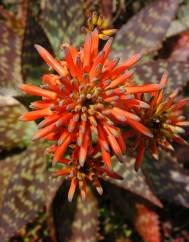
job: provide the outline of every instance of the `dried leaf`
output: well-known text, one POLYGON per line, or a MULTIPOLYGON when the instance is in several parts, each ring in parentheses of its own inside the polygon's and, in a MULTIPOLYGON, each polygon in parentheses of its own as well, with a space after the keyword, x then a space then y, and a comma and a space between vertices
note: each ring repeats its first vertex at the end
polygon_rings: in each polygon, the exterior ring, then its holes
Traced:
POLYGON ((147 63, 140 65, 136 66, 135 71, 135 79, 140 83, 159 83, 163 73, 166 72, 168 73, 169 79, 166 90, 168 92, 175 89, 176 88, 182 88, 186 85, 189 80, 189 63, 185 62, 169 61, 163 60, 160 60, 156 61, 151 61, 147 63))
POLYGON ((33 219, 38 211, 43 207, 44 201, 44 191, 46 179, 46 163, 45 158, 42 154, 44 153, 44 146, 36 142, 33 146, 29 147, 26 151, 19 155, 11 157, 0 161, 0 163, 14 164, 16 163, 17 165, 12 174, 8 176, 9 178, 7 187, 6 192, 1 200, 2 201, 0 209, 1 216, 0 219, 0 241, 4 242, 13 235, 20 228, 33 219))
POLYGON ((117 34, 115 40, 116 44, 115 47, 120 53, 124 55, 124 59, 132 54, 137 53, 146 54, 151 52, 160 48, 172 19, 173 19, 178 8, 179 0, 159 0, 149 4, 131 19, 127 24, 123 26, 117 34))
POLYGON ((135 227, 137 231, 143 239, 144 242, 161 242, 161 237, 160 233, 159 220, 158 214, 154 211, 142 204, 138 204, 137 203, 136 208, 135 227))
POLYGON ((75 44, 79 44, 81 40, 80 31, 80 29, 83 23, 84 15, 83 17, 82 6, 82 1, 80 0, 79 1, 75 0, 45 0, 41 2, 42 15, 41 13, 41 23, 51 43, 56 54, 58 54, 59 49, 61 44, 67 42, 74 42, 75 44))
POLYGON ((4 149, 10 149, 16 147, 23 147, 30 143, 33 133, 36 129, 36 126, 34 122, 27 124, 18 120, 19 117, 25 112, 26 112, 26 108, 22 105, 15 99, 11 97, 1 96, 0 97, 0 152, 4 149))
POLYGON ((135 172, 134 167, 134 159, 130 159, 127 156, 127 160, 122 164, 114 158, 113 163, 114 171, 119 174, 123 177, 123 180, 119 180, 113 179, 108 178, 107 180, 112 183, 131 192, 140 196, 148 200, 152 203, 160 207, 162 207, 162 205, 158 198, 155 196, 147 182, 145 177, 141 170, 137 172, 135 172))
POLYGON ((149 181, 158 196, 162 199, 164 199, 175 203, 183 206, 189 208, 189 172, 179 165, 175 159, 169 155, 164 153, 159 161, 157 162, 149 158, 146 158, 145 162, 143 164, 143 169, 148 181, 149 181))

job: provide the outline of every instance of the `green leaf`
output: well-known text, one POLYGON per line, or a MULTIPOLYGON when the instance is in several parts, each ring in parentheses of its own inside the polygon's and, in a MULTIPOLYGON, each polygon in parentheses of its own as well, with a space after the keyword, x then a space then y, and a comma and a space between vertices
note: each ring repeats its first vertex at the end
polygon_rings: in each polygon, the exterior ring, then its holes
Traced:
POLYGON ((175 203, 183 206, 189 208, 189 172, 182 167, 182 166, 178 164, 176 159, 171 156, 171 155, 163 153, 161 158, 158 162, 153 160, 148 157, 143 164, 143 168, 145 175, 155 190, 157 195, 162 199, 164 199, 175 203))
POLYGON ((164 72, 168 72, 169 80, 166 89, 167 93, 168 92, 175 89, 176 88, 182 88, 186 85, 189 80, 189 63, 187 62, 170 61, 164 60, 160 60, 156 61, 152 61, 139 65, 134 68, 135 78, 135 80, 142 84, 143 83, 159 83, 162 76, 164 72))
POLYGON ((179 0, 157 0, 150 4, 149 4, 133 17, 131 19, 128 23, 123 26, 117 34, 115 40, 116 44, 114 46, 120 53, 125 58, 135 53, 139 53, 143 54, 143 55, 159 49, 165 37, 168 28, 171 22, 175 15, 179 5, 179 0))
POLYGON ((114 184, 131 192, 148 200, 152 203, 160 207, 162 207, 162 205, 158 198, 156 197, 148 184, 146 179, 144 175, 140 169, 137 173, 134 169, 134 164, 135 160, 131 158, 127 157, 125 160, 125 162, 121 164, 119 161, 114 158, 113 161, 113 167, 114 171, 123 177, 123 180, 119 180, 107 178, 106 179, 113 184, 114 184))
POLYGON ((56 54, 60 54, 60 46, 62 43, 71 42, 76 44, 77 46, 81 41, 80 29, 83 24, 84 18, 84 16, 82 10, 82 1, 80 0, 79 1, 75 0, 44 0, 41 4, 42 13, 41 16, 41 23, 45 31, 56 54))
POLYGON ((36 126, 34 122, 27 123, 22 121, 18 120, 21 115, 27 111, 28 110, 15 99, 11 97, 4 96, 0 96, 0 152, 4 149, 9 150, 13 148, 18 147, 22 148, 31 143, 31 139, 33 135, 33 134, 36 130, 36 126))
POLYGON ((36 214, 43 206, 45 198, 44 194, 44 190, 46 183, 46 177, 47 173, 45 157, 43 154, 44 152, 44 146, 39 143, 36 143, 31 146, 25 151, 21 154, 14 156, 8 158, 0 161, 0 165, 5 168, 0 170, 0 176, 5 175, 1 173, 7 170, 7 175, 4 179, 4 184, 6 184, 6 192, 1 193, 0 220, 0 241, 4 242, 13 235, 14 235, 16 231, 30 221, 35 218, 36 214), (11 175, 8 168, 6 167, 10 167, 13 166, 11 175))

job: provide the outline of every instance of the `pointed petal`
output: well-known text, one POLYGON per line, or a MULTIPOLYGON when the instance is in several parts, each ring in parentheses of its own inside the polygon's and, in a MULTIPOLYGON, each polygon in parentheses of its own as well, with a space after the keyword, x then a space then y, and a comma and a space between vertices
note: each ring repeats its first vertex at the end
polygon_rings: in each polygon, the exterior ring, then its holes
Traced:
POLYGON ((56 129, 57 129, 56 125, 54 123, 50 125, 45 127, 45 128, 38 130, 33 137, 33 140, 39 139, 46 136, 47 135, 52 132, 56 129))
POLYGON ((25 92, 32 95, 41 96, 45 97, 49 99, 56 99, 57 95, 55 92, 40 88, 40 87, 35 86, 28 84, 23 84, 19 86, 20 89, 25 92))
POLYGON ((71 202, 75 193, 76 188, 77 184, 77 182, 76 178, 72 178, 71 181, 71 182, 68 194, 68 201, 71 202))
POLYGON ((49 66, 53 68, 56 72, 62 76, 66 76, 67 74, 67 72, 61 65, 47 50, 41 46, 36 44, 35 47, 40 55, 49 66))
POLYGON ((87 128, 83 138, 83 140, 82 144, 80 148, 79 155, 79 162, 81 166, 84 166, 85 161, 87 156, 88 148, 90 144, 90 133, 89 128, 87 128))
POLYGON ((85 38, 84 47, 84 55, 83 66, 84 72, 89 72, 90 68, 90 63, 91 47, 91 34, 92 33, 88 32, 85 38))
POLYGON ((137 157, 135 163, 135 169, 137 172, 140 167, 142 162, 142 161, 145 149, 145 146, 143 142, 141 140, 139 147, 137 157))
POLYGON ((131 77, 133 74, 133 72, 131 71, 129 71, 127 72, 111 82, 111 84, 105 89, 114 88, 125 83, 127 79, 131 77))
POLYGON ((37 110, 29 112, 28 112, 22 115, 19 119, 23 121, 30 121, 34 120, 47 116, 51 115, 54 113, 49 109, 39 109, 41 110, 37 110))
POLYGON ((128 86, 126 87, 126 91, 129 95, 130 92, 131 94, 138 93, 154 92, 162 89, 163 87, 163 85, 159 84, 144 84, 146 85, 138 86, 128 86))
POLYGON ((53 162, 58 162, 60 159, 61 161, 61 159, 65 153, 69 144, 70 144, 71 140, 71 136, 70 135, 66 135, 68 136, 66 137, 64 143, 59 146, 58 146, 53 158, 53 162))
POLYGON ((151 138, 153 137, 153 135, 149 129, 147 128, 142 124, 132 119, 127 119, 127 123, 131 126, 136 130, 145 135, 151 138))

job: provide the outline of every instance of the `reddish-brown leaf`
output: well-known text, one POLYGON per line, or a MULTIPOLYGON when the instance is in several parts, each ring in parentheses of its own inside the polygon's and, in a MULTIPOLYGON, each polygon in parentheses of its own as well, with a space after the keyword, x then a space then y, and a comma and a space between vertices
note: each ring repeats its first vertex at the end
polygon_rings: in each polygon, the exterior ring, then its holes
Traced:
POLYGON ((48 215, 47 220, 48 228, 50 236, 53 242, 56 242, 56 230, 53 212, 53 201, 56 195, 56 193, 60 187, 63 181, 63 179, 60 175, 60 177, 54 177, 53 175, 49 174, 48 175, 48 180, 45 193, 46 197, 45 201, 46 209, 48 215))
POLYGON ((5 95, 5 94, 12 95, 12 96, 18 93, 18 91, 17 87, 22 83, 21 62, 22 37, 23 37, 21 33, 21 35, 16 32, 15 31, 10 25, 9 27, 8 21, 2 20, 0 20, 0 40, 1 38, 0 45, 0 64, 1 62, 0 69, 0 85, 1 89, 0 94, 5 95))
POLYGON ((123 180, 119 180, 113 179, 108 178, 107 180, 112 183, 131 192, 140 196, 146 199, 152 203, 160 207, 162 207, 162 205, 158 198, 156 197, 148 184, 146 179, 144 175, 140 169, 138 172, 135 172, 134 167, 134 159, 127 157, 126 161, 122 165, 118 160, 114 159, 113 162, 113 167, 115 172, 119 174, 123 177, 123 180))
POLYGON ((145 63, 141 65, 136 66, 135 71, 135 77, 137 82, 138 80, 138 83, 159 83, 160 80, 164 72, 168 72, 169 79, 166 90, 168 92, 173 90, 177 88, 182 88, 186 85, 189 80, 189 63, 187 62, 168 61, 164 60, 159 60, 157 61, 151 61, 147 63, 145 63))
POLYGON ((162 199, 164 199, 175 203, 183 206, 189 208, 189 190, 188 186, 189 182, 189 172, 186 170, 179 164, 178 163, 175 158, 174 158, 168 154, 163 153, 161 159, 157 162, 153 160, 150 158, 146 158, 145 162, 143 164, 143 168, 145 175, 158 196, 162 199))
POLYGON ((97 199, 91 190, 87 189, 87 193, 88 192, 86 201, 84 203, 81 199, 81 197, 76 195, 71 203, 67 201, 67 190, 69 185, 65 181, 62 186, 57 193, 53 203, 53 212, 55 224, 56 231, 57 241, 73 242, 78 241, 78 242, 87 241, 96 242, 98 234, 98 212, 99 214, 98 208, 97 199))
POLYGON ((124 55, 124 58, 132 54, 137 53, 146 54, 151 52, 160 48, 163 40, 165 39, 165 35, 170 24, 172 19, 173 19, 178 8, 179 0, 157 0, 150 4, 149 4, 131 19, 127 24, 123 26, 117 34, 115 40, 115 47, 120 53, 124 55))
MULTIPOLYGON (((4 164, 15 167, 10 175, 9 169, 7 169, 7 176, 5 176, 5 179, 10 179, 3 182, 6 184, 6 191, 2 194, 1 192, 0 220, 0 241, 4 242, 13 235, 16 231, 34 218, 35 218, 37 212, 43 207, 44 201, 44 191, 46 180, 46 163, 45 156, 41 155, 44 153, 44 146, 38 143, 35 143, 25 151, 21 154, 14 156, 8 158, 0 161, 0 164, 4 164)), ((4 171, 1 169, 0 174, 4 171)))
POLYGON ((75 43, 77 44, 81 41, 80 30, 80 29, 83 24, 84 16, 83 17, 82 6, 82 1, 72 0, 48 0, 46 1, 41 1, 41 7, 42 11, 41 18, 41 23, 45 31, 56 54, 61 52, 60 51, 60 47, 62 43, 70 42, 70 41, 75 43))
POLYGON ((32 10, 32 7, 30 3, 29 9, 24 37, 22 52, 22 70, 24 81, 27 82, 33 83, 35 84, 40 82, 41 75, 46 72, 48 72, 48 66, 44 64, 44 62, 39 55, 34 47, 35 44, 39 44, 47 49, 52 53, 53 53, 53 51, 48 39, 44 31, 37 20, 32 10))
POLYGON ((95 242, 97 241, 98 231, 98 213, 99 215, 97 200, 94 194, 88 188, 88 192, 87 199, 85 202, 82 201, 80 195, 77 199, 77 203, 76 212, 74 217, 74 221, 72 225, 72 235, 70 241, 70 242, 81 241, 86 241, 95 242))

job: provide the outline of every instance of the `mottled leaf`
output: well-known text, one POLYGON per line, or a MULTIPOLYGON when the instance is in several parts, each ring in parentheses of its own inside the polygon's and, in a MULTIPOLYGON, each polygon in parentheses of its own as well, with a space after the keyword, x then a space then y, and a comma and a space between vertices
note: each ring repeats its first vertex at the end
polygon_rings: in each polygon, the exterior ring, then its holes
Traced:
POLYGON ((159 217, 157 213, 149 208, 143 204, 136 204, 136 211, 135 222, 134 224, 137 231, 140 235, 142 238, 144 242, 161 242, 160 228, 159 223, 159 217))
POLYGON ((2 20, 0 20, 0 40, 1 38, 0 45, 0 64, 1 62, 0 69, 0 88, 1 86, 0 94, 4 95, 7 94, 12 96, 18 93, 18 88, 17 90, 18 85, 22 83, 21 62, 22 37, 22 34, 18 34, 10 25, 8 21, 2 20))
POLYGON ((163 40, 164 40, 166 32, 169 26, 171 21, 174 17, 177 10, 179 4, 179 0, 157 0, 152 3, 148 5, 132 18, 127 24, 123 26, 117 34, 115 39, 116 45, 115 43, 115 48, 122 54, 126 57, 132 54, 137 53, 146 54, 151 52, 160 48, 163 40))
POLYGON ((144 175, 140 169, 138 172, 135 172, 134 167, 134 159, 127 157, 127 159, 124 164, 122 164, 114 158, 113 163, 114 171, 121 175, 123 178, 123 180, 110 179, 108 178, 107 180, 112 183, 131 192, 140 196, 148 200, 152 203, 156 205, 161 207, 162 205, 158 198, 156 197, 148 184, 144 175))
POLYGON ((177 18, 171 22, 171 24, 167 32, 166 36, 169 37, 174 36, 184 31, 187 31, 189 27, 189 2, 187 1, 182 1, 177 12, 177 18))
POLYGON ((145 162, 143 164, 143 169, 148 180, 154 189, 157 195, 162 199, 164 199, 186 207, 189 208, 189 172, 180 166, 174 158, 167 154, 163 154, 160 160, 160 161, 157 162, 149 158, 146 158, 145 162))
POLYGON ((67 42, 73 42, 77 44, 81 41, 80 30, 80 29, 83 24, 83 20, 84 18, 82 10, 82 1, 80 0, 79 1, 75 0, 45 0, 41 2, 42 15, 41 13, 41 23, 45 31, 56 54, 59 54, 61 44, 67 42))
POLYGON ((88 193, 86 201, 84 203, 81 199, 81 197, 76 195, 74 199, 70 204, 67 199, 68 185, 65 181, 62 186, 60 190, 58 191, 53 204, 54 209, 55 225, 57 231, 56 236, 57 234, 57 241, 74 242, 84 242, 82 241, 96 242, 98 234, 98 207, 97 200, 95 196, 91 190, 87 189, 88 193))
POLYGON ((0 210, 1 215, 0 220, 0 241, 5 242, 9 238, 20 228, 30 221, 35 217, 37 212, 43 207, 44 201, 44 191, 46 179, 46 165, 45 156, 43 156, 44 150, 44 146, 39 143, 35 143, 20 155, 14 156, 0 161, 0 163, 6 163, 10 165, 10 162, 17 165, 13 172, 9 177, 9 181, 7 187, 6 192, 1 200, 2 200, 0 210))
POLYGON ((2 161, 4 162, 0 162, 0 192, 1 190, 0 197, 0 209, 2 206, 3 201, 5 194, 6 196, 7 188, 8 186, 13 173, 14 172, 19 161, 19 155, 12 157, 5 160, 2 161))
POLYGON ((18 120, 21 115, 25 112, 27 111, 25 107, 19 103, 16 99, 12 98, 13 97, 0 96, 0 152, 4 149, 10 149, 16 147, 23 147, 30 143, 33 134, 36 129, 36 126, 34 122, 28 123, 23 122, 18 120))
POLYGON ((56 193, 60 187, 63 181, 63 177, 56 177, 49 173, 47 182, 48 181, 45 194, 46 196, 45 202, 47 214, 48 214, 47 221, 49 233, 51 238, 53 242, 56 242, 56 231, 54 218, 53 213, 53 201, 56 195, 56 193))
POLYGON ((48 67, 44 63, 44 62, 39 55, 34 47, 35 44, 39 44, 47 49, 52 53, 52 48, 47 37, 42 28, 39 24, 32 12, 32 11, 31 7, 28 15, 23 45, 22 52, 22 69, 24 81, 33 83, 34 84, 39 84, 40 80, 42 74, 48 71, 48 67))
POLYGON ((159 60, 157 61, 151 61, 147 63, 140 65, 136 66, 136 68, 134 68, 135 76, 136 81, 137 81, 142 84, 143 83, 159 83, 160 80, 164 72, 167 72, 169 77, 169 81, 166 89, 168 92, 175 89, 176 88, 182 88, 186 85, 189 80, 189 63, 185 62, 169 61, 163 60, 159 60))
POLYGON ((70 241, 71 242, 81 242, 86 241, 95 242, 97 241, 98 231, 98 210, 97 201, 95 196, 88 188, 88 192, 87 199, 85 202, 82 201, 80 195, 77 199, 77 203, 76 212, 74 217, 74 221, 72 227, 72 235, 70 241))

